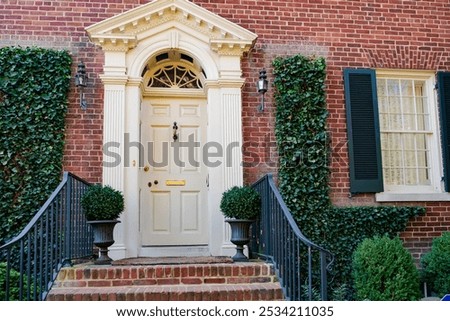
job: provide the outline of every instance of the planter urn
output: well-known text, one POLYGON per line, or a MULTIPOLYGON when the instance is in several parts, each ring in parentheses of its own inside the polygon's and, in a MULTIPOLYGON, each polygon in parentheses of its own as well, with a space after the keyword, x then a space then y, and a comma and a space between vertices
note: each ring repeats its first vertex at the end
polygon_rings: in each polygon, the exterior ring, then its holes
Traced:
POLYGON ((94 240, 94 245, 99 248, 99 257, 93 262, 97 265, 106 265, 111 263, 112 259, 108 255, 109 247, 114 244, 114 240, 113 233, 115 225, 121 222, 118 220, 99 220, 95 221, 87 221, 88 224, 90 224, 93 230, 94 240))
POLYGON ((256 220, 240 219, 226 219, 225 221, 230 225, 231 231, 231 236, 230 240, 236 247, 236 254, 232 257, 233 261, 238 262, 244 262, 248 261, 248 257, 244 253, 244 246, 250 242, 250 230, 251 224, 256 220))

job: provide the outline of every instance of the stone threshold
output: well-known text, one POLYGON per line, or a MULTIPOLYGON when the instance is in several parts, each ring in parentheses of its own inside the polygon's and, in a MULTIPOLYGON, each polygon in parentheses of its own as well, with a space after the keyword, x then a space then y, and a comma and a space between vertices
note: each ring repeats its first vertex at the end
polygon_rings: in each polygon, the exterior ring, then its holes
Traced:
POLYGON ((128 258, 116 260, 111 263, 112 266, 129 266, 152 265, 166 265, 189 264, 216 264, 233 263, 233 261, 230 257, 220 256, 200 256, 198 257, 148 257, 128 258))

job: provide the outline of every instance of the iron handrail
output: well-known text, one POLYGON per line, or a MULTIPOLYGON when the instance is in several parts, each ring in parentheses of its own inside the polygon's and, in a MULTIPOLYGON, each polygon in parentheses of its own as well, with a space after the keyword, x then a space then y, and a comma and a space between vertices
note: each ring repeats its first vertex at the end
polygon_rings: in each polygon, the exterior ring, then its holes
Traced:
POLYGON ((14 238, 0 247, 0 269, 4 269, 4 280, 0 279, 0 292, 4 294, 0 300, 33 300, 37 301, 45 299, 61 267, 69 265, 73 259, 93 256, 93 238, 91 228, 87 223, 81 208, 81 196, 90 184, 72 173, 64 172, 62 181, 56 188, 51 195, 23 230, 14 238))
POLYGON ((261 195, 262 209, 260 219, 253 233, 252 252, 271 261, 275 268, 287 300, 314 300, 313 290, 320 287, 320 300, 328 300, 328 288, 327 273, 334 259, 333 254, 327 250, 309 240, 300 230, 276 186, 272 174, 268 174, 251 185, 261 195), (306 275, 303 274, 306 260, 306 275))

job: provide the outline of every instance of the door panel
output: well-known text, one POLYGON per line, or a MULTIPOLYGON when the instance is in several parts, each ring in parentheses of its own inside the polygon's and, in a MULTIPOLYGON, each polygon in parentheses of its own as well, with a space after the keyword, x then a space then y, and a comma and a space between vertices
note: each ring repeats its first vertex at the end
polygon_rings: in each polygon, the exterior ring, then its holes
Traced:
POLYGON ((161 211, 157 209, 167 209, 170 213, 171 205, 171 197, 170 192, 153 191, 149 194, 152 199, 152 203, 151 201, 152 206, 153 218, 150 225, 151 230, 159 234, 165 234, 170 233, 171 227, 170 216, 165 214, 165 211, 161 211))
POLYGON ((200 132, 201 128, 197 127, 181 125, 180 134, 180 142, 186 142, 194 147, 194 148, 189 147, 187 148, 180 148, 180 161, 183 166, 179 167, 181 173, 191 172, 195 172, 200 173, 202 169, 201 168, 199 162, 201 161, 200 156, 200 148, 195 148, 195 146, 196 142, 199 142, 201 136, 199 132, 200 132))
POLYGON ((201 224, 199 214, 200 212, 201 214, 199 201, 200 199, 200 193, 195 191, 194 192, 190 191, 181 192, 181 208, 182 230, 183 232, 194 233, 200 228, 201 224))
POLYGON ((208 224, 207 207, 206 169, 202 161, 202 148, 206 138, 206 104, 204 99, 186 99, 182 98, 166 99, 153 99, 144 99, 141 115, 141 142, 145 148, 145 166, 141 172, 140 178, 141 182, 140 227, 142 246, 173 246, 204 245, 208 244, 208 237, 207 228, 208 224))
POLYGON ((150 170, 156 172, 169 172, 169 156, 168 152, 169 148, 168 144, 162 142, 165 141, 169 131, 170 131, 169 126, 156 126, 150 126, 149 130, 151 131, 150 136, 153 140, 147 143, 150 152, 144 159, 148 158, 148 163, 150 166, 150 170))

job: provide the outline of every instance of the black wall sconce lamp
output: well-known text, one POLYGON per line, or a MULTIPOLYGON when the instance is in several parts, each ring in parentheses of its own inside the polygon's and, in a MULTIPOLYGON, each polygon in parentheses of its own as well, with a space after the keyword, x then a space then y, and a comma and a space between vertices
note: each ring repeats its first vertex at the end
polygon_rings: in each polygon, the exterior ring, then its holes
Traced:
POLYGON ((260 92, 261 96, 261 103, 258 107, 259 112, 264 110, 264 96, 268 89, 268 83, 267 79, 266 70, 264 69, 260 70, 259 79, 257 83, 257 89, 259 94, 260 92))
POLYGON ((87 106, 87 102, 84 95, 83 88, 87 86, 87 82, 88 78, 86 74, 86 69, 84 63, 81 61, 78 65, 77 71, 75 77, 75 84, 77 88, 80 88, 80 106, 82 110, 86 110, 87 106))

